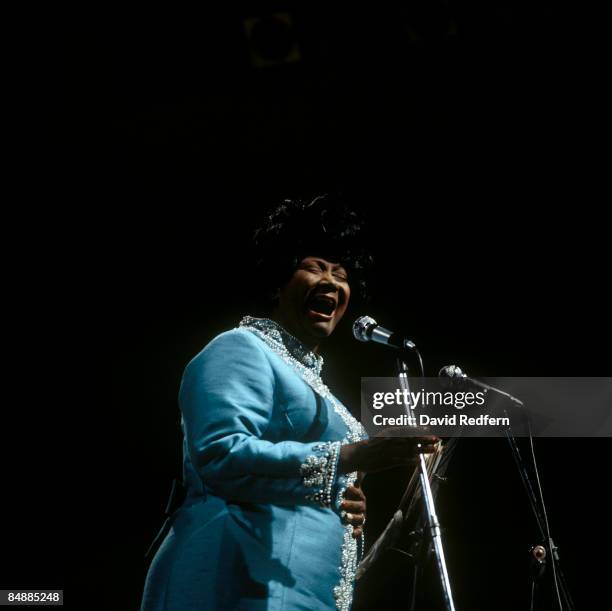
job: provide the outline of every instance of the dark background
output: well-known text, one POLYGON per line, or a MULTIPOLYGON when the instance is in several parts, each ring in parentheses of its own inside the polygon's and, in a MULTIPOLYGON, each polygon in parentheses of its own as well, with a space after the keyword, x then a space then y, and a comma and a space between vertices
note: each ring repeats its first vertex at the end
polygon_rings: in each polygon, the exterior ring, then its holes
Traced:
MULTIPOLYGON (((170 481, 180 473, 180 435, 176 396, 183 366, 217 333, 235 325, 250 307, 259 282, 251 267, 248 241, 263 212, 283 198, 340 188, 368 218, 376 267, 374 298, 366 311, 387 327, 406 332, 421 348, 429 375, 454 362, 476 376, 594 376, 609 373, 605 351, 604 203, 610 199, 603 172, 605 134, 603 45, 606 19, 584 8, 552 2, 417 1, 389 7, 320 6, 304 3, 251 3, 231 8, 101 10, 74 27, 81 41, 68 51, 78 66, 74 90, 65 106, 76 122, 86 163, 78 237, 94 254, 85 275, 95 278, 91 295, 95 310, 85 332, 92 341, 83 358, 101 359, 76 426, 100 445, 83 462, 101 467, 101 475, 85 480, 69 465, 69 488, 87 488, 90 501, 67 512, 67 524, 78 523, 79 548, 70 554, 71 577, 64 585, 72 601, 89 596, 85 608, 137 609, 144 579, 143 554, 160 524, 170 481)), ((450 571, 459 610, 528 608, 527 547, 539 541, 508 449, 501 440, 476 440, 458 449, 439 501, 450 571)), ((604 554, 596 531, 604 517, 605 463, 609 440, 535 440, 552 529, 578 609, 604 591, 595 574, 604 554)), ((325 351, 325 380, 356 413, 360 375, 391 375, 394 361, 384 348, 354 343, 349 325, 363 310, 350 311, 325 351)), ((356 608, 406 608, 407 567, 402 558, 388 558, 384 567, 358 590, 356 608)), ((368 537, 371 542, 396 506, 406 474, 393 471, 366 482, 370 509, 368 537)), ((33 559, 14 543, 10 576, 29 575, 27 583, 63 584, 63 572, 47 549, 33 559)), ((426 586, 435 606, 436 581, 426 586)))

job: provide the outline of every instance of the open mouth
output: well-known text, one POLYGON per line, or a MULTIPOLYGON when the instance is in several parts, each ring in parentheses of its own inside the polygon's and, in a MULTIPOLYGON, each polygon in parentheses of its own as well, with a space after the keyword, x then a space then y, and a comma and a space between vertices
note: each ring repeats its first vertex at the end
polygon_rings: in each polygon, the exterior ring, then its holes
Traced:
POLYGON ((313 317, 327 320, 332 318, 336 308, 337 304, 335 299, 328 295, 319 294, 311 297, 307 300, 306 307, 307 313, 313 317))

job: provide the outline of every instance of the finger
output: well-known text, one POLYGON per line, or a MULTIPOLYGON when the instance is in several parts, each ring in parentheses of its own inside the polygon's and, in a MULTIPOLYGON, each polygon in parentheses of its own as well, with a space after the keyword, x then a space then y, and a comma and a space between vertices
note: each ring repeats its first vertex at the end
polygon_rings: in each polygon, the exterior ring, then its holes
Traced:
POLYGON ((432 435, 428 435, 430 436, 422 436, 414 437, 413 440, 418 443, 431 444, 435 444, 439 442, 440 441, 439 437, 432 435))
POLYGON ((420 452, 431 452, 436 450, 437 446, 437 444, 428 442, 423 442, 425 443, 417 443, 413 445, 414 449, 420 452))
POLYGON ((408 445, 394 450, 393 457, 401 462, 409 462, 415 459, 417 454, 423 453, 426 454, 432 453, 436 451, 436 446, 429 444, 410 444, 408 445))
POLYGON ((352 537, 355 538, 359 538, 363 533, 363 528, 360 526, 356 527, 354 527, 353 530, 352 537))
POLYGON ((359 514, 347 513, 346 518, 346 522, 355 526, 359 526, 363 524, 365 521, 365 515, 363 514, 359 514))
POLYGON ((415 448, 418 454, 419 453, 426 453, 424 454, 432 453, 436 451, 436 446, 418 444, 415 448))
POLYGON ((341 503, 341 508, 348 512, 353 513, 365 513, 366 505, 364 501, 346 501, 346 500, 341 503))
POLYGON ((344 494, 344 498, 347 498, 351 500, 365 500, 365 495, 363 491, 359 488, 353 485, 347 487, 344 494))

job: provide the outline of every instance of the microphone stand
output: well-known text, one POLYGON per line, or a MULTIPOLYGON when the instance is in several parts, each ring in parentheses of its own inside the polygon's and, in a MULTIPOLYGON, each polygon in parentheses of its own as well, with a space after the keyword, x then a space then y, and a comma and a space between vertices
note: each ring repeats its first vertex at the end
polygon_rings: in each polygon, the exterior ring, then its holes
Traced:
MULTIPOLYGON (((424 499, 427 523, 433 546, 440 578, 446 611, 455 611, 455 609, 442 541, 441 531, 428 475, 424 453, 419 453, 418 458, 419 475, 422 497, 424 499)), ((402 396, 411 397, 408 379, 408 368, 403 359, 398 357, 397 361, 399 382, 401 389, 408 391, 402 396)), ((408 415, 416 417, 414 410, 409 400, 404 402, 404 407, 408 415)), ((415 565, 415 576, 417 570, 415 565)))
MULTIPOLYGON (((560 565, 558 551, 550 534, 546 510, 538 478, 538 487, 540 494, 536 494, 527 469, 520 452, 516 439, 512 434, 511 428, 507 427, 505 432, 514 459, 534 516, 542 542, 546 542, 551 558, 551 565, 558 604, 561 611, 565 608, 560 598, 563 597, 567 611, 573 611, 574 605, 566 580, 560 565)), ((533 467, 537 475, 537 467, 533 445, 533 438, 529 413, 525 412, 528 427, 529 441, 532 452, 533 467)), ((531 609, 534 603, 536 577, 532 575, 531 602, 531 609)), ((544 565, 543 563, 539 572, 543 573, 544 565)), ((524 408, 524 404, 517 400, 520 406, 524 408)))
MULTIPOLYGON (((550 554, 553 579, 559 610, 573 611, 574 605, 566 580, 560 565, 560 560, 557 549, 550 533, 546 509, 540 484, 536 459, 533 443, 533 436, 530 416, 523 402, 517 398, 502 390, 468 377, 460 371, 456 378, 467 380, 473 384, 503 397, 523 411, 527 423, 529 444, 530 444, 533 467, 536 477, 538 494, 536 494, 525 463, 521 455, 519 447, 510 427, 506 427, 505 434, 507 439, 529 502, 542 540, 548 547, 550 554)), ((544 572, 545 564, 543 560, 546 555, 545 548, 542 558, 537 558, 532 552, 539 546, 534 546, 531 551, 534 559, 535 572, 532 576, 531 591, 531 610, 534 604, 536 582, 544 572)), ((507 409, 503 410, 507 416, 507 409)))

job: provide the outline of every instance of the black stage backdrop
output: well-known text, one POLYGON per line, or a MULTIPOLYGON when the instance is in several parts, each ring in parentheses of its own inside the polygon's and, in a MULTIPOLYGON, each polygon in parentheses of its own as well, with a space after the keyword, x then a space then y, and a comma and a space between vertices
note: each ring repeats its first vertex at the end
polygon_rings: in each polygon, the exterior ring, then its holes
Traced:
MULTIPOLYGON (((604 79, 599 16, 552 2, 412 2, 392 8, 256 2, 230 10, 207 8, 196 14, 176 10, 105 11, 82 28, 87 51, 72 50, 79 63, 78 90, 67 104, 79 121, 84 145, 96 148, 83 198, 79 238, 94 248, 94 314, 84 333, 95 339, 82 357, 102 360, 92 380, 92 406, 84 405, 79 426, 103 439, 89 458, 104 470, 86 483, 96 502, 66 513, 77 521, 82 547, 71 556, 68 598, 90 597, 80 608, 137 609, 144 579, 143 553, 159 526, 170 482, 180 471, 180 433, 176 396, 183 367, 216 333, 231 327, 249 310, 260 279, 250 271, 249 239, 264 210, 284 198, 340 188, 368 217, 376 263, 375 297, 367 309, 350 311, 325 351, 325 381, 358 414, 359 376, 393 374, 393 358, 383 347, 357 344, 349 334, 353 318, 366 312, 388 327, 406 332, 421 348, 429 375, 454 362, 476 376, 586 376, 607 374, 604 258, 603 161, 600 151, 604 79)), ((439 502, 450 571, 459 611, 528 609, 527 548, 539 540, 509 450, 503 441, 477 440, 459 446, 439 502)), ((604 553, 596 528, 606 528, 605 494, 608 439, 535 440, 551 525, 577 609, 604 590, 595 575, 604 553)), ((388 558, 359 588, 355 609, 405 609, 408 602, 408 567, 400 555, 388 558)), ((370 514, 367 537, 372 541, 396 507, 406 475, 397 469, 366 480, 370 514)), ((432 610, 439 607, 436 581, 424 580, 432 610)), ((84 485, 76 469, 68 475, 73 489, 84 485)))

